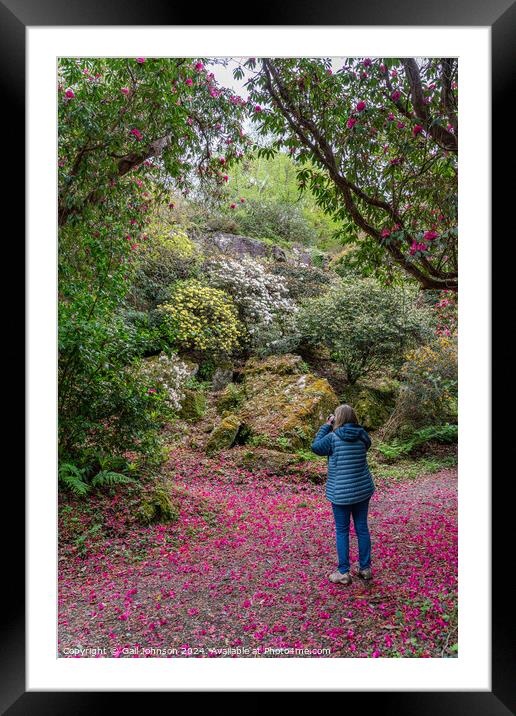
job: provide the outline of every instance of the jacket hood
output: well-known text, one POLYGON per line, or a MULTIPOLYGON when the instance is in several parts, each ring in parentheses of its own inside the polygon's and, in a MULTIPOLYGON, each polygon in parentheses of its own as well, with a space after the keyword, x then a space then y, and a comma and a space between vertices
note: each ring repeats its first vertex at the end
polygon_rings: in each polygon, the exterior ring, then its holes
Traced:
POLYGON ((351 442, 355 441, 359 439, 363 436, 364 432, 363 427, 357 424, 351 423, 347 423, 337 428, 334 432, 338 437, 343 440, 351 442))

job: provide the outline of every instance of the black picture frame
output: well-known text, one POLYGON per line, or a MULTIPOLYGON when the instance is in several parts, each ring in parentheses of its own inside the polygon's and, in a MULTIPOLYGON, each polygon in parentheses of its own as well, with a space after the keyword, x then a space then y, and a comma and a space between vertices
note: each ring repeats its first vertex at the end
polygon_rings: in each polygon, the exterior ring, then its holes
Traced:
MULTIPOLYGON (((504 236, 498 226, 512 205, 512 179, 504 179, 504 168, 508 165, 514 172, 514 145, 508 125, 514 121, 507 111, 516 59, 516 3, 511 0, 469 0, 465 2, 406 0, 391 3, 375 0, 365 3, 339 4, 326 0, 311 3, 301 0, 284 0, 277 6, 254 7, 259 16, 244 18, 242 6, 236 3, 225 3, 223 12, 219 6, 202 8, 203 26, 238 25, 483 26, 491 28, 492 42, 493 189, 492 198, 493 236, 504 236), (220 22, 236 18, 238 23, 220 22)), ((75 0, 0 0, 0 82, 2 86, 4 162, 11 168, 24 166, 24 151, 20 128, 24 126, 25 64, 25 31, 27 26, 106 25, 191 25, 191 7, 186 4, 180 6, 161 0, 142 3, 135 0, 112 0, 108 3, 86 3, 75 0), (8 141, 15 131, 18 141, 8 141)), ((511 562, 507 550, 512 541, 512 505, 506 498, 507 482, 500 471, 498 480, 492 480, 493 524, 492 625, 492 692, 455 691, 449 692, 367 692, 368 707, 381 709, 383 713, 410 714, 484 715, 501 716, 516 712, 516 642, 512 616, 513 597, 507 581, 507 571, 511 562)), ((24 540, 18 526, 15 538, 3 545, 4 591, 9 597, 9 607, 2 612, 2 637, 0 646, 1 712, 14 716, 21 714, 89 714, 107 704, 108 708, 117 708, 119 696, 116 692, 25 692, 24 540)), ((14 212, 13 206, 22 202, 22 180, 15 182, 10 171, 8 220, 14 225, 3 230, 18 238, 17 246, 22 249, 23 207, 14 212)), ((493 251, 493 266, 497 272, 497 281, 493 282, 492 299, 502 305, 504 286, 511 285, 510 264, 493 251)), ((21 514, 24 501, 24 485, 19 474, 9 480, 9 503, 17 505, 17 514, 21 514)), ((346 706, 353 708, 358 697, 364 703, 363 693, 351 692, 345 695, 346 706)), ((497 431, 493 431, 491 446, 493 456, 501 447, 497 431)), ((500 353, 501 359, 512 364, 507 341, 500 353)), ((144 704, 138 692, 131 695, 133 710, 144 704)), ((493 330, 503 321, 500 312, 493 311, 493 330)), ((479 579, 490 579, 485 567, 479 564, 479 579)), ((482 423, 482 437, 489 439, 489 426, 482 423)), ((482 422, 490 411, 482 410, 482 422)), ((493 399, 492 411, 497 407, 493 399)))

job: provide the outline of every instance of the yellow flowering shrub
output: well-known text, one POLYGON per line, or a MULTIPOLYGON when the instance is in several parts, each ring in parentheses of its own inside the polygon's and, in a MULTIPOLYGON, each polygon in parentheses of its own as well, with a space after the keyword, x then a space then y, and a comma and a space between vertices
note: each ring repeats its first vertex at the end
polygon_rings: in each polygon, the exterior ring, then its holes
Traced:
POLYGON ((164 253, 168 253, 180 259, 186 260, 193 259, 197 251, 194 244, 183 229, 177 228, 172 228, 164 222, 159 220, 153 220, 147 228, 146 232, 148 239, 143 245, 144 254, 150 258, 160 258, 164 253))
POLYGON ((170 302, 161 305, 161 310, 174 336, 175 341, 182 346, 198 350, 230 353, 238 347, 243 333, 243 327, 238 318, 237 310, 232 299, 225 291, 207 286, 195 279, 176 283, 170 302))

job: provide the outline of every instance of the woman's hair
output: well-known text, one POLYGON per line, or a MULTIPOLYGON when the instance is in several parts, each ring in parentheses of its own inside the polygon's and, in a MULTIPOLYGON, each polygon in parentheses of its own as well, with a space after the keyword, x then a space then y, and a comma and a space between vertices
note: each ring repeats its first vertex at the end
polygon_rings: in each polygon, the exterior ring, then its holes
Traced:
POLYGON ((358 424, 357 416, 355 412, 351 406, 347 404, 342 404, 336 408, 334 415, 335 415, 335 419, 333 425, 334 430, 339 427, 346 423, 353 423, 358 424))

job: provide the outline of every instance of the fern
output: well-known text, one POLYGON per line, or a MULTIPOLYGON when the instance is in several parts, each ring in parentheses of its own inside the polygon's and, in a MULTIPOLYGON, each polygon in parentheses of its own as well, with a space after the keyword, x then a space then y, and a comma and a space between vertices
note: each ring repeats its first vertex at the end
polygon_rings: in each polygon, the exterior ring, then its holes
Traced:
POLYGON ((59 481, 64 484, 64 486, 79 496, 84 496, 89 492, 90 488, 89 484, 84 479, 84 470, 79 469, 74 465, 70 463, 65 463, 59 467, 58 475, 59 481))
POLYGON ((121 473, 108 470, 102 470, 92 478, 91 485, 94 487, 106 486, 107 485, 112 486, 118 484, 122 484, 135 483, 134 479, 121 473))
POLYGON ((429 426, 415 431, 407 440, 403 441, 396 439, 389 444, 385 443, 378 445, 378 449, 387 459, 394 459, 410 453, 417 447, 433 440, 442 443, 450 443, 456 441, 458 436, 458 426, 453 424, 446 424, 439 426, 429 426))

